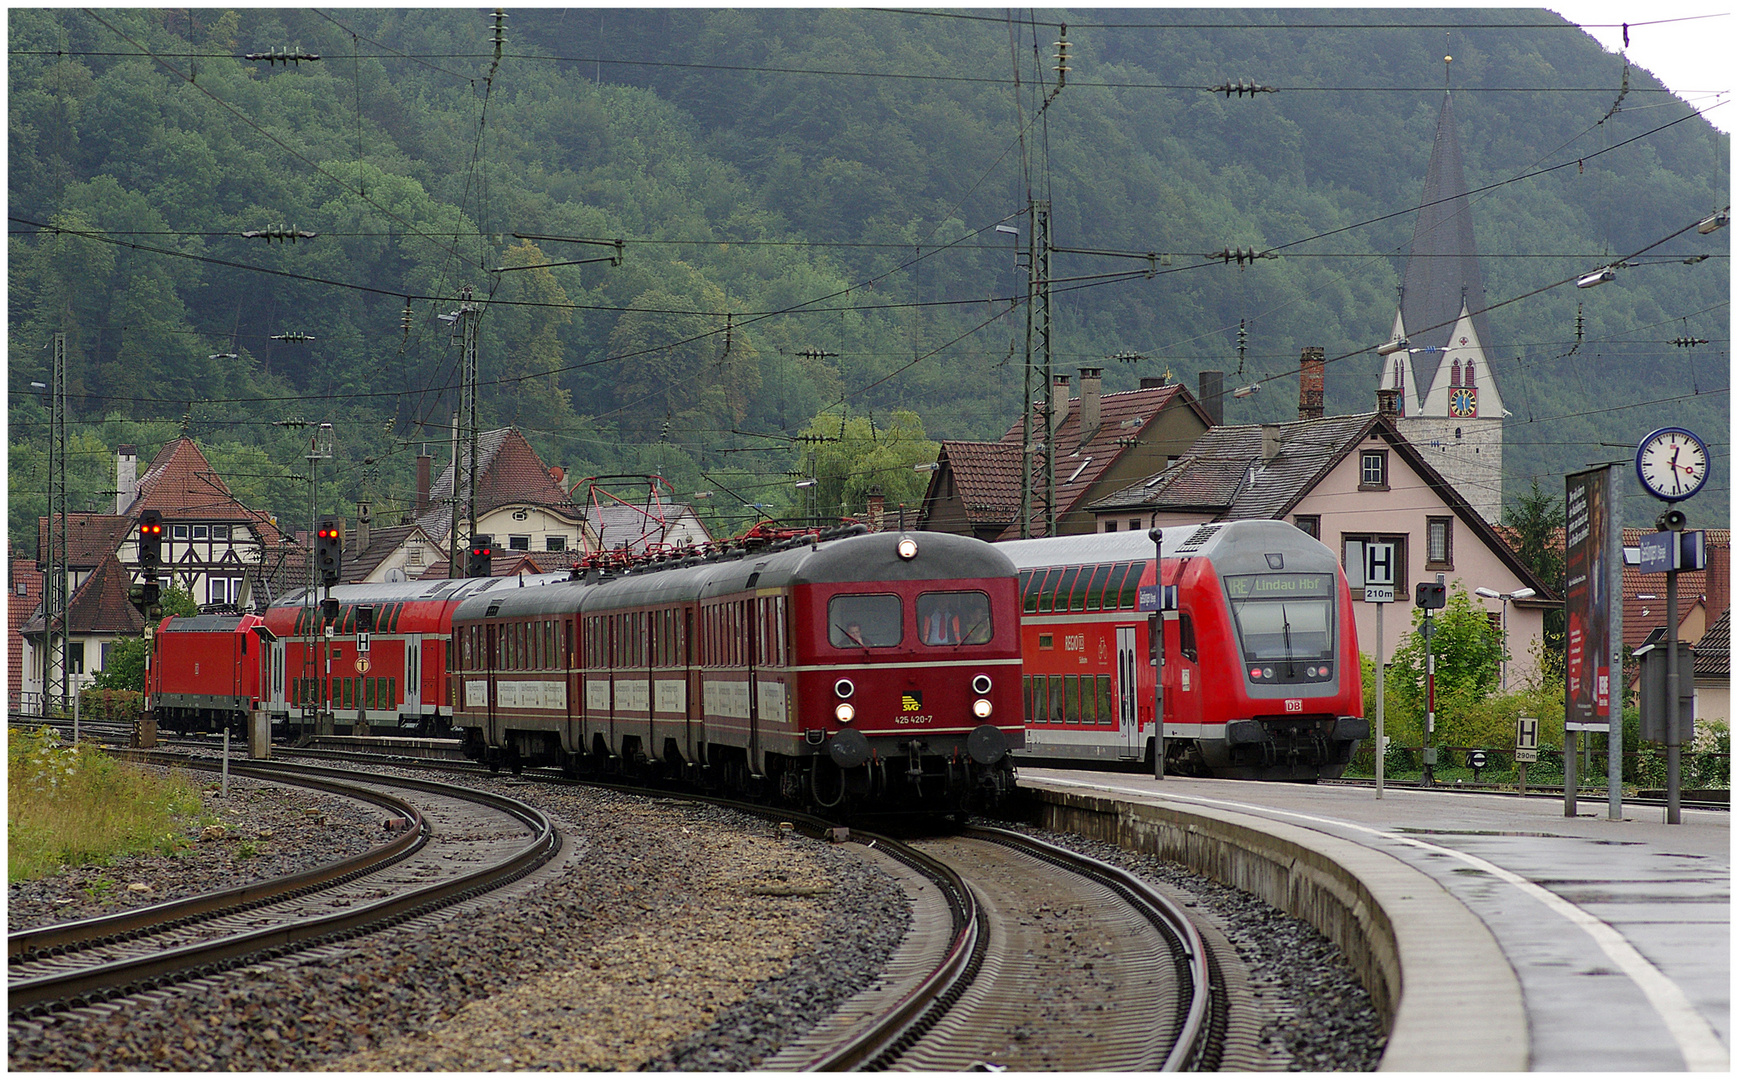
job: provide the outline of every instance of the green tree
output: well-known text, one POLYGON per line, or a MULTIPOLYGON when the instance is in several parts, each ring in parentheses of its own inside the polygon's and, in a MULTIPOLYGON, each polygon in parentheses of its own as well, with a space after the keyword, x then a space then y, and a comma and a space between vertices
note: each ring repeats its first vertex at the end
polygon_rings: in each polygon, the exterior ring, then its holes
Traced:
MULTIPOLYGON (((1543 490, 1535 477, 1531 482, 1530 491, 1511 500, 1503 509, 1502 522, 1516 533, 1516 555, 1546 585, 1561 595, 1564 588, 1565 565, 1563 544, 1565 523, 1564 504, 1562 499, 1543 490)), ((1547 652, 1556 658, 1554 667, 1561 671, 1565 640, 1564 613, 1560 607, 1545 612, 1543 639, 1547 652)))
POLYGON ((96 675, 93 685, 96 689, 137 691, 143 692, 145 688, 146 659, 150 651, 149 641, 142 636, 119 639, 113 643, 104 669, 96 675))
MULTIPOLYGON (((1433 636, 1429 645, 1435 668, 1436 729, 1433 745, 1480 745, 1468 719, 1498 688, 1502 646, 1501 635, 1463 587, 1456 585, 1450 588, 1446 606, 1432 616, 1433 636)), ((1414 629, 1397 651, 1387 674, 1385 712, 1391 724, 1398 717, 1405 731, 1425 732, 1427 651, 1423 625, 1423 609, 1413 609, 1414 629)))
POLYGON ((825 412, 813 418, 798 438, 807 445, 798 467, 805 477, 817 481, 812 489, 799 489, 791 503, 791 517, 807 517, 811 504, 821 522, 837 516, 862 516, 871 494, 880 493, 889 507, 920 505, 930 474, 914 472, 914 466, 934 461, 940 444, 927 438, 921 419, 911 410, 894 411, 887 426, 878 425, 870 416, 842 417, 841 412, 825 412))

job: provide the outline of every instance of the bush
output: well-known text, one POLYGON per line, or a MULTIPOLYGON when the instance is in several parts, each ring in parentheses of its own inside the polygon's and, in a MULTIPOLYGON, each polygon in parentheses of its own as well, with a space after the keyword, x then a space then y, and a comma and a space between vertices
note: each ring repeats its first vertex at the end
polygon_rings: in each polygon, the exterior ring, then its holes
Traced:
POLYGON ((162 776, 88 746, 66 746, 55 731, 45 728, 35 732, 13 731, 8 742, 8 834, 9 880, 43 877, 66 865, 103 864, 120 855, 151 851, 171 853, 189 844, 187 824, 197 824, 202 808, 199 786, 178 770, 162 776))
POLYGON ((108 720, 134 720, 142 713, 144 705, 144 695, 141 691, 99 688, 95 686, 80 690, 80 710, 82 718, 108 720))

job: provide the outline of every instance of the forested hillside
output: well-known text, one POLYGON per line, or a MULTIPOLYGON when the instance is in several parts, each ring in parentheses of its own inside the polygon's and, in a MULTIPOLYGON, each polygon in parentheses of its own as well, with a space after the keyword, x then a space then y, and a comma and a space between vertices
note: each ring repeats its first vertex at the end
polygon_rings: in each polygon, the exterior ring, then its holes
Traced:
MULTIPOLYGON (((1714 443, 1716 478, 1689 509, 1694 524, 1724 524, 1728 510, 1729 230, 1701 236, 1692 226, 1726 203, 1728 141, 1642 72, 1543 10, 1048 10, 1012 23, 996 11, 509 9, 498 56, 491 16, 475 10, 11 10, 9 14, 10 537, 29 552, 46 499, 50 341, 66 333, 71 403, 69 485, 73 508, 112 508, 114 446, 193 434, 243 501, 304 524, 306 421, 333 423, 338 456, 322 473, 321 503, 340 510, 367 496, 387 522, 411 504, 419 448, 444 459, 458 397, 460 348, 445 320, 467 285, 486 303, 480 338, 483 427, 513 423, 567 476, 660 472, 681 496, 702 490, 720 528, 797 503, 793 478, 822 473, 818 507, 857 510, 870 484, 915 503, 927 476, 909 469, 941 438, 995 438, 1019 413, 1024 371, 1029 201, 1049 202, 1056 369, 1103 365, 1107 392, 1165 372, 1191 385, 1203 368, 1261 392, 1226 402, 1230 423, 1295 416, 1299 349, 1326 349, 1330 413, 1372 409, 1379 342, 1387 337, 1445 84, 1453 86, 1507 421, 1506 488, 1511 498, 1594 461, 1624 460, 1647 430, 1680 422, 1714 443), (1576 276, 1634 254, 1610 284, 1577 290, 1576 276), (815 439, 840 437, 900 451, 839 454, 815 439), (1209 256, 1230 247, 1272 254, 1243 265, 1209 256), (1069 72, 1058 86, 1053 43, 1066 37, 1069 72), (1244 79, 1273 92, 1213 92, 1244 79), (245 236, 278 227, 316 237, 245 236)), ((1651 520, 1656 507, 1638 493, 1625 504, 1630 521, 1651 520)))

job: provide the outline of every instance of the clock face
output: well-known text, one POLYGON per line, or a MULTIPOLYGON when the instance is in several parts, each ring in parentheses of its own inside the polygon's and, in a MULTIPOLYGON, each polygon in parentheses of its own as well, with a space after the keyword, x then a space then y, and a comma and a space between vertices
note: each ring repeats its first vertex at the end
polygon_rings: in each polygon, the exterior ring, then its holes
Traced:
POLYGON ((1458 387, 1450 390, 1448 408, 1449 415, 1458 418, 1473 418, 1477 416, 1477 388, 1465 387, 1458 387))
POLYGON ((1638 477, 1645 489, 1658 498, 1674 502, 1689 498, 1697 492, 1708 478, 1709 456, 1706 446, 1696 435, 1682 428, 1662 428, 1646 437, 1638 448, 1636 463, 1638 477))

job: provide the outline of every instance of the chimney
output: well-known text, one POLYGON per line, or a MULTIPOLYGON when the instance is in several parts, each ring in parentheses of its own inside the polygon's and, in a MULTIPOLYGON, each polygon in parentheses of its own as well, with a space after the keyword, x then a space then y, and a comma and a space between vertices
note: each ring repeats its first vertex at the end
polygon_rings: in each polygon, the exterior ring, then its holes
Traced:
POLYGON ((358 554, 368 546, 370 537, 370 529, 372 518, 370 503, 360 502, 357 505, 357 525, 355 537, 355 544, 352 554, 358 554))
POLYGON ((868 493, 866 513, 868 529, 872 532, 880 532, 883 528, 885 499, 882 487, 876 486, 871 488, 868 493))
POLYGON ((1400 417, 1400 400, 1402 391, 1398 389, 1378 389, 1377 394, 1377 410, 1379 414, 1392 420, 1400 417))
POLYGON ((1300 360, 1300 375, 1299 420, 1319 420, 1324 416, 1325 372, 1325 350, 1320 347, 1308 347, 1303 350, 1300 360))
POLYGON ((1080 430, 1079 445, 1083 447, 1097 434, 1101 424, 1100 411, 1102 369, 1095 367, 1081 367, 1080 372, 1080 430))
POLYGON ((1050 402, 1052 418, 1050 424, 1052 430, 1060 429, 1068 416, 1070 399, 1069 390, 1069 375, 1059 373, 1054 375, 1050 402))
POLYGON ((1204 370, 1198 374, 1199 400, 1209 415, 1213 426, 1223 425, 1223 395, 1224 371, 1204 370))
POLYGON ((1168 384, 1166 376, 1143 376, 1140 380, 1139 388, 1143 390, 1157 388, 1161 388, 1168 384))
POLYGON ((1280 451, 1281 445, 1279 425, 1270 423, 1261 425, 1262 442, 1261 453, 1261 460, 1264 465, 1271 463, 1280 451))
POLYGON ((431 478, 432 457, 425 451, 416 458, 416 492, 415 515, 419 518, 425 514, 429 507, 431 478))
POLYGON ((137 496, 137 446, 129 444, 122 444, 117 447, 116 470, 116 516, 123 515, 137 496))

